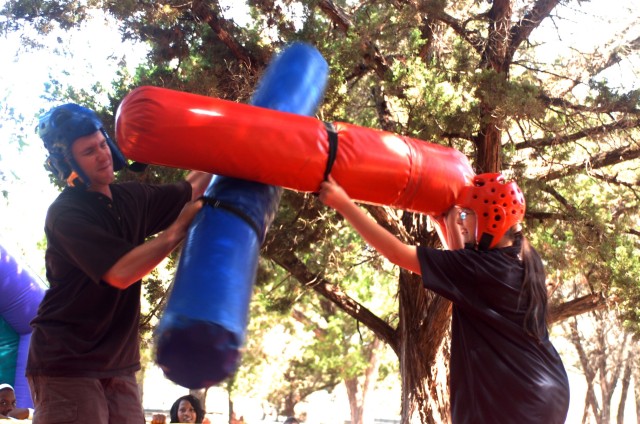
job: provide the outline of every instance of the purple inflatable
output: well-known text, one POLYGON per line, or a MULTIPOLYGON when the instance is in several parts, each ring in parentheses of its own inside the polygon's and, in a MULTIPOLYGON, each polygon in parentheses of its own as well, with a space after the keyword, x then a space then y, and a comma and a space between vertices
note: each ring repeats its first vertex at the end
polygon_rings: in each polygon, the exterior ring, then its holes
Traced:
POLYGON ((39 304, 43 297, 45 289, 44 283, 24 265, 20 263, 0 244, 0 383, 8 383, 14 386, 18 407, 34 407, 25 375, 25 369, 31 333, 30 321, 35 315, 39 304))

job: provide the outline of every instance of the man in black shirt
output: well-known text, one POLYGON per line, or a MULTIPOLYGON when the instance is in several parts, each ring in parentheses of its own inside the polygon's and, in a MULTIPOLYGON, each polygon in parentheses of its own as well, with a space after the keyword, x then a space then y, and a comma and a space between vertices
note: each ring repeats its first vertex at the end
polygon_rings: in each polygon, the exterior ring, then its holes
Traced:
POLYGON ((45 224, 47 247, 45 255, 47 279, 50 285, 32 323, 33 331, 26 370, 35 406, 34 423, 144 423, 144 415, 134 372, 140 369, 138 326, 140 313, 141 280, 181 243, 202 203, 193 199, 201 197, 212 175, 200 172, 190 172, 184 182, 162 185, 147 185, 134 182, 114 184, 114 171, 126 165, 125 159, 108 136, 95 112, 75 104, 66 104, 52 109, 39 120, 38 132, 49 153, 48 166, 56 178, 69 184, 49 208, 45 224))

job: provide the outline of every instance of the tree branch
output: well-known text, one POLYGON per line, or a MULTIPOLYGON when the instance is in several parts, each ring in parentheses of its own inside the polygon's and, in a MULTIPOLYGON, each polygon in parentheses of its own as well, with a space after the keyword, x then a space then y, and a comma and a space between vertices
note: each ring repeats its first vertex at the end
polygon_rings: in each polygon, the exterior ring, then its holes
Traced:
POLYGON ((294 308, 291 312, 291 316, 297 321, 305 325, 313 328, 313 332, 316 338, 320 339, 324 338, 328 334, 326 330, 320 327, 316 322, 312 320, 303 312, 298 309, 294 308))
MULTIPOLYGON (((596 68, 593 73, 594 75, 600 73, 609 68, 621 62, 632 53, 636 51, 640 50, 640 37, 639 37, 623 45, 613 48, 607 57, 603 59, 602 63, 598 66, 596 68)), ((618 42, 619 38, 614 41, 614 42, 618 42)))
POLYGON ((628 234, 633 235, 640 237, 640 230, 630 229, 626 231, 628 234))
MULTIPOLYGON (((372 68, 381 79, 386 79, 391 72, 388 61, 380 52, 378 46, 362 34, 358 34, 361 41, 360 46, 364 63, 356 68, 350 77, 356 77, 365 73, 372 68)), ((346 34, 349 30, 353 28, 353 23, 348 14, 341 9, 330 0, 319 0, 318 6, 340 30, 346 34)))
POLYGON ((575 212, 576 208, 563 196, 553 187, 545 183, 541 189, 541 190, 549 194, 561 204, 565 207, 565 209, 571 212, 575 212))
POLYGON ((631 183, 619 180, 617 175, 613 175, 611 176, 598 173, 594 173, 591 175, 595 178, 610 184, 624 187, 630 190, 637 199, 640 200, 640 194, 635 187, 640 187, 640 181, 636 181, 635 183, 631 183))
POLYGON ((209 3, 201 0, 195 0, 192 4, 192 11, 197 18, 202 21, 207 23, 208 25, 218 37, 229 49, 236 58, 243 63, 249 70, 254 66, 261 69, 266 65, 257 61, 255 57, 235 40, 225 28, 227 25, 226 20, 218 16, 216 12, 209 6, 209 3))
POLYGON ((528 140, 515 144, 515 148, 519 150, 527 148, 536 148, 560 145, 586 138, 606 134, 613 131, 640 128, 640 119, 623 118, 614 122, 580 130, 572 134, 564 135, 556 135, 554 136, 528 140))
POLYGON ((565 320, 569 318, 589 312, 604 309, 607 304, 607 300, 601 292, 592 294, 577 298, 559 305, 552 306, 549 311, 548 322, 551 324, 565 320))
POLYGON ((537 178, 540 181, 546 182, 577 174, 584 171, 588 173, 592 170, 639 158, 640 158, 640 148, 634 147, 626 146, 621 148, 595 155, 591 157, 583 162, 564 167, 556 171, 552 171, 537 178))
POLYGON ((304 263, 298 259, 292 251, 281 249, 276 252, 269 248, 267 244, 264 254, 273 260, 306 287, 310 287, 319 294, 332 302, 346 313, 366 326, 370 329, 381 339, 390 346, 397 352, 398 344, 398 338, 396 330, 383 320, 378 317, 365 307, 350 297, 336 286, 318 275, 311 273, 304 263))
POLYGON ((320 0, 318 3, 318 7, 322 10, 337 27, 345 33, 347 33, 349 29, 353 27, 353 24, 349 16, 342 9, 337 6, 330 0, 320 0))
POLYGON ((536 211, 531 211, 527 210, 525 214, 525 218, 537 220, 542 221, 548 220, 563 221, 570 221, 571 217, 566 214, 546 212, 536 211))
POLYGON ((575 104, 564 99, 558 98, 553 98, 544 94, 538 96, 538 99, 544 102, 548 106, 556 106, 581 112, 600 113, 609 114, 607 113, 620 112, 634 114, 640 114, 640 109, 638 109, 636 103, 623 100, 621 100, 602 106, 590 106, 578 104, 575 104))
POLYGON ((532 31, 539 26, 542 21, 549 16, 551 12, 560 2, 560 0, 537 0, 531 9, 528 11, 520 22, 512 27, 510 33, 510 41, 507 52, 506 58, 508 62, 511 62, 517 50, 522 43, 528 39, 532 31))
POLYGON ((486 41, 475 32, 469 31, 465 28, 466 24, 441 10, 436 13, 431 9, 431 19, 439 21, 445 24, 469 44, 478 54, 482 54, 483 49, 486 41))

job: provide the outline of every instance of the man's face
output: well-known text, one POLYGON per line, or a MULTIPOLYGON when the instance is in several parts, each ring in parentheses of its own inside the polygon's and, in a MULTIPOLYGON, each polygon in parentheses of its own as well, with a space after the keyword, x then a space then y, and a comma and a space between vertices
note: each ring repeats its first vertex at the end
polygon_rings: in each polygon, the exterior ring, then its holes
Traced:
POLYGON ((4 415, 6 417, 16 406, 16 399, 15 394, 13 390, 7 388, 7 389, 0 390, 0 415, 4 415))
POLYGON ((94 190, 109 184, 114 181, 114 175, 111 151, 104 136, 101 131, 96 131, 95 133, 78 138, 73 144, 71 148, 71 152, 77 164, 90 181, 84 182, 89 186, 89 190, 94 190))

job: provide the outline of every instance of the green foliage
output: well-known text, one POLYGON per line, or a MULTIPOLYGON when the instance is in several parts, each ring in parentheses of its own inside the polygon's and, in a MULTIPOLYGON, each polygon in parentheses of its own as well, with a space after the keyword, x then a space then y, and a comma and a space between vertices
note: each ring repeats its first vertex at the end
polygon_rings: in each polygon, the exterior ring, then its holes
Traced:
POLYGON ((40 34, 47 34, 53 29, 55 25, 59 25, 63 29, 69 29, 80 24, 87 19, 91 8, 96 6, 98 2, 94 1, 78 1, 74 0, 66 1, 56 1, 31 0, 27 1, 18 1, 6 2, 2 12, 3 16, 18 16, 19 20, 6 19, 0 26, 0 32, 9 31, 14 31, 22 28, 25 23, 30 23, 40 34))
POLYGON ((636 278, 640 273, 640 265, 637 258, 639 246, 637 242, 627 235, 624 239, 621 245, 615 247, 613 258, 611 260, 611 269, 613 278, 617 283, 612 290, 613 294, 620 299, 623 306, 621 318, 630 331, 636 334, 640 334, 640 290, 638 286, 636 278))
POLYGON ((498 117, 504 120, 513 118, 516 119, 541 119, 546 114, 546 106, 540 99, 541 91, 540 87, 529 81, 524 77, 505 80, 503 77, 492 70, 485 70, 475 73, 470 80, 472 86, 476 87, 478 97, 482 99, 487 105, 496 109, 503 115, 498 117))
POLYGON ((614 87, 609 86, 606 81, 592 80, 589 83, 590 95, 587 99, 588 102, 600 108, 621 111, 632 111, 637 110, 640 106, 640 89, 626 92, 622 92, 614 87))
MULTIPOLYGON (((262 259, 260 266, 252 305, 250 326, 243 362, 237 382, 240 391, 269 399, 276 408, 283 411, 317 390, 330 390, 342 380, 360 375, 368 365, 373 334, 313 292, 313 282, 303 286, 270 261, 262 259), (256 387, 256 381, 266 381, 272 383, 266 387, 256 387)), ((309 270, 320 278, 340 282, 343 289, 349 291, 349 295, 371 308, 391 317, 394 306, 392 293, 395 288, 395 274, 379 258, 363 245, 359 237, 332 214, 325 216, 318 209, 318 201, 311 196, 285 192, 281 206, 281 211, 272 227, 275 231, 295 234, 288 248, 294 248, 309 270)), ((383 376, 395 367, 387 358, 383 364, 383 376)), ((274 244, 276 240, 268 240, 267 244, 274 244)))
POLYGON ((636 312, 630 300, 636 298, 638 291, 637 279, 639 268, 629 260, 633 252, 638 248, 637 242, 628 233, 628 228, 633 227, 639 202, 628 195, 625 190, 611 185, 603 187, 596 179, 583 177, 574 180, 575 184, 571 186, 556 186, 553 191, 555 198, 542 191, 532 191, 528 198, 530 203, 536 204, 536 210, 563 215, 564 219, 555 221, 551 226, 547 221, 528 221, 532 239, 545 261, 548 275, 557 276, 568 281, 584 278, 589 282, 584 293, 604 292, 614 296, 621 300, 629 296, 623 303, 629 307, 628 316, 633 316, 636 312), (568 210, 556 200, 560 199, 576 207, 568 210))
POLYGON ((236 391, 245 395, 251 395, 261 399, 266 399, 280 411, 285 409, 285 400, 290 399, 294 404, 316 390, 334 387, 338 382, 336 373, 327 372, 325 362, 318 363, 319 356, 306 346, 312 342, 314 331, 306 331, 302 325, 288 317, 295 306, 303 308, 309 296, 299 289, 295 283, 286 278, 279 269, 264 262, 251 307, 251 318, 241 366, 235 379, 236 391))

